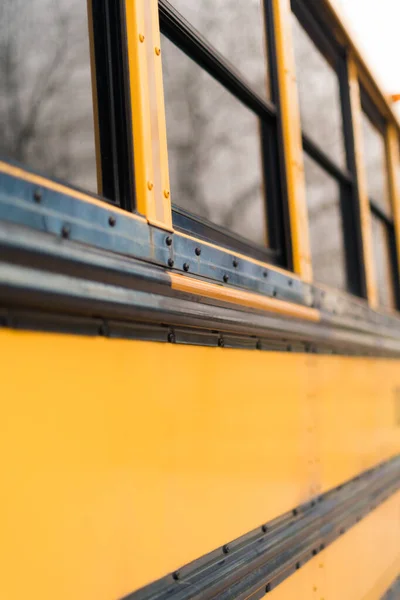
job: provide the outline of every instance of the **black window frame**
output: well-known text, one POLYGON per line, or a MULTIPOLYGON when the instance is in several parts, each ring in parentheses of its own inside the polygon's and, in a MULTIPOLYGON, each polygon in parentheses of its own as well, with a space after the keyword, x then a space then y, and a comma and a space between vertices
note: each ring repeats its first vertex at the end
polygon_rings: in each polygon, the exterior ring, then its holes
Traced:
POLYGON ((347 292, 367 299, 367 289, 365 267, 363 259, 363 248, 355 150, 351 102, 348 74, 347 50, 336 40, 329 25, 321 12, 321 6, 319 0, 291 0, 291 8, 293 13, 306 33, 337 74, 339 84, 344 146, 346 158, 346 168, 341 167, 309 136, 302 130, 303 151, 312 159, 329 175, 338 183, 340 192, 340 205, 343 228, 344 249, 345 253, 347 292))
POLYGON ((135 198, 134 155, 132 132, 130 85, 127 34, 125 15, 125 0, 89 0, 88 4, 89 34, 92 44, 91 50, 94 54, 94 71, 91 76, 95 79, 95 98, 97 117, 99 152, 100 156, 96 156, 96 160, 100 162, 102 190, 101 195, 106 200, 129 212, 134 212, 136 203, 135 198))
MULTIPOLYGON (((360 89, 361 109, 372 124, 380 133, 383 139, 385 151, 385 165, 388 188, 388 192, 390 196, 390 203, 392 207, 392 215, 389 215, 368 192, 368 201, 370 212, 384 225, 388 235, 390 264, 393 286, 393 290, 395 302, 395 310, 400 309, 400 284, 399 269, 396 240, 396 233, 393 212, 394 208, 389 183, 389 174, 388 153, 386 141, 387 128, 388 124, 387 121, 376 106, 361 82, 359 82, 360 89)), ((379 303, 380 308, 387 309, 391 309, 379 303)), ((375 242, 372 237, 372 246, 375 242)), ((373 235, 371 229, 371 236, 373 235)))
POLYGON ((265 195, 264 204, 267 215, 269 247, 262 247, 220 226, 176 206, 172 205, 172 215, 174 227, 178 230, 217 244, 234 251, 239 251, 247 256, 293 270, 292 255, 282 130, 280 115, 278 75, 275 46, 274 18, 272 0, 260 0, 265 16, 264 22, 266 29, 268 70, 271 93, 271 101, 260 96, 229 61, 190 24, 173 6, 168 0, 159 0, 159 13, 161 33, 198 65, 206 71, 259 119, 261 135, 261 155, 265 195))

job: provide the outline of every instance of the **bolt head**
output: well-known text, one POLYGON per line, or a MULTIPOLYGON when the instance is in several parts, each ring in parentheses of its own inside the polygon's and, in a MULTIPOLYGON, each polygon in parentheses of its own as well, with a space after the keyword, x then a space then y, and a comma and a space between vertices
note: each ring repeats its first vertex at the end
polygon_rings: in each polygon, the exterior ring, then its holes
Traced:
POLYGON ((40 188, 36 189, 33 196, 35 201, 35 202, 39 203, 41 201, 42 197, 42 192, 40 188))
POLYGON ((67 225, 65 225, 62 227, 61 234, 64 239, 68 239, 70 235, 70 227, 67 225))
POLYGON ((172 268, 174 265, 174 260, 170 258, 168 260, 168 266, 172 268))
POLYGON ((196 255, 199 256, 201 255, 201 249, 200 247, 196 247, 195 252, 196 255))
POLYGON ((185 262, 183 265, 183 270, 186 272, 188 272, 190 267, 189 264, 190 263, 185 262))
POLYGON ((228 275, 226 273, 223 277, 223 281, 226 283, 228 283, 229 279, 228 275))
POLYGON ((113 227, 115 226, 116 222, 116 218, 114 216, 110 216, 108 220, 110 226, 113 227))

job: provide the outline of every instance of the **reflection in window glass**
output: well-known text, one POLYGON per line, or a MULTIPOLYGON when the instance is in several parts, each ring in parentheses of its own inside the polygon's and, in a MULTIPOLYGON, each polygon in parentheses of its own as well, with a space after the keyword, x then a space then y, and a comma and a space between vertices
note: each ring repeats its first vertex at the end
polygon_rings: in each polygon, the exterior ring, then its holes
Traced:
POLYGON ((3 157, 20 162, 49 176, 59 178, 93 191, 97 191, 91 80, 86 2, 77 0, 0 0, 0 119, 2 130, 0 141, 0 153, 3 157))
POLYGON ((310 239, 312 259, 312 265, 315 281, 343 289, 347 289, 346 274, 345 254, 342 219, 340 204, 340 189, 338 183, 325 172, 321 167, 305 154, 304 158, 310 239))
POLYGON ((364 112, 362 114, 363 136, 364 162, 366 170, 368 190, 368 195, 386 214, 391 215, 391 206, 387 170, 385 141, 383 136, 380 131, 376 128, 364 112))
POLYGON ((267 72, 268 67, 265 34, 263 0, 172 0, 171 4, 226 58, 246 77, 256 91, 264 97, 269 95, 269 90, 267 72))
POLYGON ((293 32, 293 41, 295 53, 296 72, 298 84, 302 129, 332 159, 341 166, 346 166, 346 157, 344 144, 343 127, 340 94, 340 86, 337 74, 332 67, 318 49, 300 24, 296 17, 292 14, 293 32))
POLYGON ((172 201, 179 206, 262 245, 266 244, 266 220, 260 149, 259 121, 257 117, 170 42, 163 37, 163 67, 172 201))
POLYGON ((378 289, 379 301, 380 305, 391 308, 395 308, 396 304, 394 288, 393 271, 390 248, 389 230, 383 221, 377 217, 372 212, 371 216, 372 222, 372 228, 373 244, 375 264, 376 278, 378 289))

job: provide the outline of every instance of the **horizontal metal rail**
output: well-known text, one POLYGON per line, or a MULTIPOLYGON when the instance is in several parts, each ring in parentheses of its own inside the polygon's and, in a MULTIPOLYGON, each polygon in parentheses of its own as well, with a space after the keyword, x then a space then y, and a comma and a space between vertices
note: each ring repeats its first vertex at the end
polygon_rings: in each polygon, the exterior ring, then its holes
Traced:
POLYGON ((249 598, 257 600, 269 592, 363 518, 400 488, 400 457, 397 457, 316 498, 269 523, 261 524, 259 528, 225 545, 187 565, 175 572, 127 596, 126 600, 213 600, 231 600, 235 598, 249 598))

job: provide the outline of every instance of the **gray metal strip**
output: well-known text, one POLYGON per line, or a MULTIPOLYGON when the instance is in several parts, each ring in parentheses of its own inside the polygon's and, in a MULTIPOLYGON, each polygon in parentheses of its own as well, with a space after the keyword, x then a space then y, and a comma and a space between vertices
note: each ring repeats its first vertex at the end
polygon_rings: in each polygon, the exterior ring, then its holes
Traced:
POLYGON ((125 600, 227 600, 250 598, 256 600, 264 596, 357 523, 400 488, 400 457, 396 457, 336 488, 318 497, 271 522, 262 525, 257 529, 221 547, 159 580, 127 596, 125 600))

